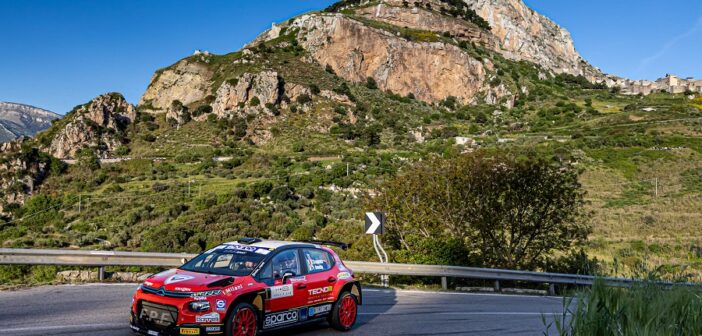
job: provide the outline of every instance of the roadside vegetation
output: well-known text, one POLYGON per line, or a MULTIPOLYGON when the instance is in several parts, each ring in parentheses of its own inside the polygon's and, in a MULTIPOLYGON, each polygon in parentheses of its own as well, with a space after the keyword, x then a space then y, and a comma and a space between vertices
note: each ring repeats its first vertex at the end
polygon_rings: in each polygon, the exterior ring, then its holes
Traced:
POLYGON ((697 287, 679 286, 669 289, 649 281, 627 288, 606 287, 602 282, 596 283, 592 288, 586 289, 573 298, 565 298, 564 303, 564 313, 553 322, 550 317, 542 317, 547 330, 544 334, 557 334, 563 336, 612 336, 699 335, 702 330, 702 318, 699 313, 702 309, 702 290, 697 287))

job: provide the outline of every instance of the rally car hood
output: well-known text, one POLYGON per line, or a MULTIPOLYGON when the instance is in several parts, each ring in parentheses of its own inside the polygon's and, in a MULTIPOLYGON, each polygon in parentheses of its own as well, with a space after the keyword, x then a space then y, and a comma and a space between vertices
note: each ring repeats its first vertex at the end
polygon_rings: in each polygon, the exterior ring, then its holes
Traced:
POLYGON ((194 292, 217 289, 225 286, 234 282, 235 280, 233 276, 209 274, 188 271, 177 269, 174 269, 156 274, 148 278, 144 281, 144 285, 154 288, 162 288, 169 291, 184 292, 194 292))

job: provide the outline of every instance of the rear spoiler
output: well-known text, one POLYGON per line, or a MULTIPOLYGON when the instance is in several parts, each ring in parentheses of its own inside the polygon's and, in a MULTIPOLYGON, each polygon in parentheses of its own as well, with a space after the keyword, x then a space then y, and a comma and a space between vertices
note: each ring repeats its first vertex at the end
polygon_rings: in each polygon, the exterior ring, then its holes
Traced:
POLYGON ((348 244, 340 242, 324 240, 304 240, 302 241, 298 241, 298 242, 315 244, 322 245, 333 246, 341 248, 343 250, 347 250, 350 246, 351 248, 351 244, 348 244))

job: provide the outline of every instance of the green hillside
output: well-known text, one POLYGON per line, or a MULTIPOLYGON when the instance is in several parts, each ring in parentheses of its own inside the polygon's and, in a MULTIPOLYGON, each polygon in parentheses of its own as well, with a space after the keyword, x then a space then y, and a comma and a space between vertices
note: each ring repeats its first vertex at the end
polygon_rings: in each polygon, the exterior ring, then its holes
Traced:
MULTIPOLYGON (((545 157, 579 166, 591 217, 592 233, 584 249, 603 263, 606 274, 628 275, 662 266, 663 274, 702 272, 702 238, 698 227, 702 222, 702 105, 681 95, 658 93, 647 96, 625 96, 572 75, 557 75, 539 79, 544 70, 532 64, 507 60, 495 52, 430 32, 408 32, 406 38, 426 35, 460 46, 466 52, 494 63, 492 86, 503 84, 519 95, 513 108, 490 104, 460 105, 453 96, 434 104, 379 90, 372 80, 358 83, 344 80, 325 67, 305 61, 306 51, 297 45, 292 31, 252 49, 255 55, 251 62, 237 63, 244 53, 190 57, 186 61, 199 63, 213 73, 213 91, 244 73, 275 70, 284 81, 306 86, 313 94, 279 106, 268 106, 269 113, 221 119, 211 113, 211 97, 188 105, 190 120, 177 126, 163 114, 146 113, 149 104, 139 106, 139 116, 120 135, 125 146, 113 157, 132 158, 121 162, 99 164, 89 150, 79 157, 77 164, 50 172, 23 206, 12 207, 0 229, 1 247, 34 248, 68 248, 195 252, 244 235, 278 239, 332 239, 355 243, 342 257, 350 259, 374 259, 370 240, 362 234, 363 199, 384 180, 417 161, 434 156, 452 157, 479 148, 531 148, 545 157), (315 94, 325 89, 347 97, 353 103, 344 103, 315 94), (271 135, 267 141, 254 142, 252 136, 263 129, 271 135)), ((61 120, 37 138, 46 143, 67 124, 61 120)))

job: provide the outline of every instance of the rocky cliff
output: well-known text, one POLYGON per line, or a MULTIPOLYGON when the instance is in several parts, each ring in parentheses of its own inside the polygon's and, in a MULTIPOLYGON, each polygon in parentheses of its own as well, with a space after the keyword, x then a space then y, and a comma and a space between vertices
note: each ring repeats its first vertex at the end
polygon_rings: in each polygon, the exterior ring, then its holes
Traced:
POLYGON ((574 75, 582 75, 593 81, 603 79, 604 75, 586 62, 576 50, 569 32, 544 16, 531 9, 521 0, 466 0, 465 4, 489 24, 491 30, 485 30, 463 19, 445 15, 455 7, 450 4, 454 1, 428 0, 420 2, 412 2, 413 6, 405 6, 403 0, 385 0, 382 5, 361 8, 355 12, 365 17, 401 27, 406 27, 442 33, 447 32, 460 39, 478 43, 510 59, 529 61, 555 73, 566 73, 574 75))
POLYGON ((566 30, 529 8, 520 0, 428 0, 412 2, 397 0, 387 0, 379 3, 363 1, 347 1, 333 8, 344 13, 315 13, 303 15, 271 28, 249 44, 241 53, 245 57, 224 65, 221 60, 215 65, 209 63, 209 56, 198 55, 186 58, 167 68, 157 71, 140 103, 144 110, 166 112, 171 103, 176 100, 187 106, 200 103, 211 97, 213 110, 220 118, 226 111, 243 110, 250 111, 252 99, 261 106, 279 104, 286 93, 283 81, 269 77, 276 72, 268 68, 265 57, 251 51, 260 46, 278 41, 294 33, 296 45, 302 46, 304 61, 332 71, 347 81, 361 83, 372 77, 380 89, 404 96, 410 95, 427 102, 436 103, 453 96, 462 104, 502 104, 510 108, 518 95, 528 92, 519 83, 505 84, 498 76, 499 70, 493 55, 498 54, 509 60, 531 62, 544 73, 581 75, 594 82, 605 77, 582 58, 575 49, 570 35, 566 30), (247 69, 244 74, 228 75, 236 65, 247 69))
POLYGON ((13 140, 22 136, 32 136, 41 131, 46 129, 51 126, 53 120, 60 118, 61 116, 47 110, 34 107, 29 105, 4 102, 0 102, 0 142, 5 142, 13 140))
POLYGON ((195 62, 189 59, 184 59, 172 66, 157 72, 152 78, 149 86, 139 102, 139 106, 148 111, 160 111, 164 112, 174 100, 179 100, 183 105, 188 105, 203 98, 211 92, 210 82, 212 73, 206 64, 195 62))
POLYGON ((107 157, 123 143, 126 127, 135 120, 137 113, 136 108, 127 102, 121 94, 115 93, 109 93, 97 97, 88 103, 76 108, 65 117, 61 124, 44 136, 48 137, 48 145, 43 149, 55 157, 63 159, 75 158, 76 153, 84 147, 93 148, 100 157, 107 157))
POLYGON ((530 8, 521 0, 466 0, 466 3, 490 24, 492 33, 500 42, 500 50, 508 58, 530 61, 556 73, 565 73, 584 76, 592 81, 603 79, 604 75, 584 60, 576 50, 569 32, 549 19, 530 8))

